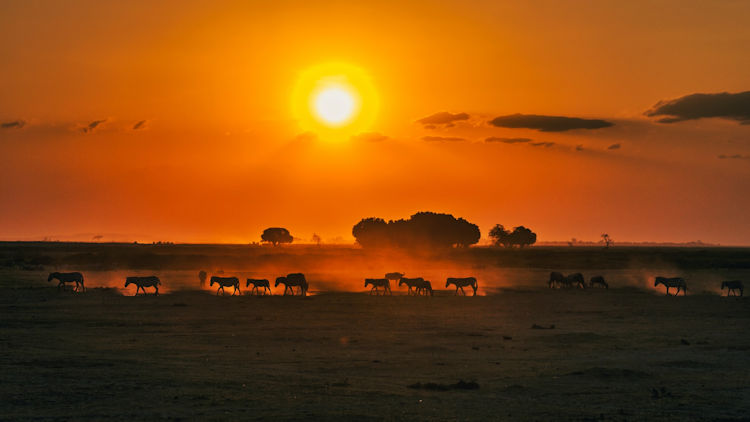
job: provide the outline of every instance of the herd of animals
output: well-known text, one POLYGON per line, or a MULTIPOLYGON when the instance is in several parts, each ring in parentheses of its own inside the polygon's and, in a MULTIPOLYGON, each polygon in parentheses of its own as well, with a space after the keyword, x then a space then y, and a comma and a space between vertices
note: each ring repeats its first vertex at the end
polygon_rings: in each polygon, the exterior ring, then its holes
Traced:
MULTIPOLYGON (((402 272, 386 273, 384 278, 365 278, 364 288, 371 286, 368 294, 391 295, 391 282, 398 283, 399 287, 406 285, 408 289, 407 294, 416 296, 425 295, 433 296, 434 292, 430 281, 421 277, 407 278, 402 272)), ((566 276, 559 272, 551 272, 548 284, 548 288, 573 288, 600 287, 608 289, 609 285, 602 275, 591 277, 587 287, 583 273, 574 273, 566 276)), ((285 286, 283 295, 306 295, 309 285, 303 273, 291 273, 275 279, 275 288, 281 284, 285 286)), ((48 281, 59 280, 58 288, 64 288, 67 283, 75 284, 74 291, 85 291, 83 274, 79 272, 66 273, 54 272, 49 274, 48 281)), ((158 295, 161 282, 157 276, 132 276, 126 278, 125 287, 134 284, 136 288, 136 295, 142 290, 146 295, 146 288, 154 288, 154 295, 158 295)), ((211 276, 209 287, 218 285, 216 295, 225 293, 224 287, 233 288, 232 295, 241 294, 239 277, 211 276)), ((687 284, 683 278, 677 277, 668 278, 657 276, 654 282, 654 288, 661 284, 666 287, 666 295, 670 295, 670 289, 675 287, 677 296, 682 290, 683 296, 687 294, 687 284)), ((455 295, 461 294, 466 295, 463 287, 472 287, 474 297, 479 286, 475 277, 454 278, 449 276, 446 281, 445 287, 455 286, 455 295)), ((246 289, 252 284, 251 294, 272 294, 269 280, 247 278, 246 289)), ((744 285, 741 280, 722 281, 721 290, 727 289, 727 296, 744 296, 744 285)), ((208 275, 204 270, 198 273, 201 287, 204 287, 208 275)))

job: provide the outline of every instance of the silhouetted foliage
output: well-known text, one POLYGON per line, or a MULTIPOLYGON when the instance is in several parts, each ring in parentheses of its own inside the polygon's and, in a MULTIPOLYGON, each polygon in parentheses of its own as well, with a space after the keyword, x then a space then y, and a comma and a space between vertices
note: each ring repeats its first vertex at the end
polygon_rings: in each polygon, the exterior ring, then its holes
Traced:
POLYGON ((261 236, 262 241, 271 243, 275 246, 281 243, 292 243, 293 238, 289 232, 286 228, 268 228, 264 230, 261 236))
POLYGON ((461 218, 456 218, 452 215, 432 212, 419 212, 406 219, 386 221, 379 218, 369 218, 363 219, 354 226, 352 232, 358 243, 364 247, 372 248, 379 247, 434 248, 467 247, 478 242, 480 237, 479 227, 461 218))
POLYGON ((537 235, 529 229, 523 226, 519 226, 510 231, 506 230, 502 225, 498 224, 490 231, 489 236, 493 239, 493 243, 497 246, 501 245, 508 248, 512 248, 514 246, 519 246, 519 248, 534 244, 537 239, 537 235))
POLYGON ((609 235, 605 233, 601 235, 602 241, 605 245, 605 248, 609 248, 609 247, 613 242, 613 241, 609 235))

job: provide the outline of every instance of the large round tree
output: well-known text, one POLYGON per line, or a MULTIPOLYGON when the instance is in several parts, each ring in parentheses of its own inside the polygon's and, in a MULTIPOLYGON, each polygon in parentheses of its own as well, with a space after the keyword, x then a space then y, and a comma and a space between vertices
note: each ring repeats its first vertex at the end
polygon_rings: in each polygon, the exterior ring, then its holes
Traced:
POLYGON ((272 227, 264 230, 261 236, 261 241, 271 243, 275 246, 282 243, 292 243, 293 237, 286 228, 272 227))

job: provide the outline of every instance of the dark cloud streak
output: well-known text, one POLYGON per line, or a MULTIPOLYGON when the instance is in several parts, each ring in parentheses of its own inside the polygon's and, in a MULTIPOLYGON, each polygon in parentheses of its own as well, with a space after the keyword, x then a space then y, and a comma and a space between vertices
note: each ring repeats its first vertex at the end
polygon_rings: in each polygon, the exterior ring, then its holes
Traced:
POLYGON ((488 122, 494 126, 508 128, 520 128, 533 129, 545 132, 558 132, 579 129, 599 129, 613 126, 614 124, 605 120, 595 119, 586 119, 574 117, 558 116, 536 115, 512 114, 513 115, 500 116, 488 122))
POLYGON ((0 124, 0 128, 5 129, 20 129, 24 127, 26 123, 24 120, 17 120, 13 121, 1 123, 0 124))
POLYGON ((719 93, 707 94, 699 93, 687 95, 673 100, 660 101, 644 114, 649 117, 656 117, 665 116, 656 121, 663 123, 673 123, 704 118, 720 118, 738 121, 745 125, 750 124, 750 91, 736 93, 719 93))
POLYGON ((427 128, 433 129, 437 126, 443 126, 452 127, 456 121, 460 121, 467 120, 470 118, 469 114, 465 113, 438 112, 420 119, 415 122, 421 124, 427 128))
POLYGON ((494 137, 489 137, 485 139, 485 142, 491 143, 496 142, 504 143, 508 144, 523 143, 528 143, 532 141, 532 139, 528 138, 514 138, 494 137))
POLYGON ((424 136, 421 140, 428 142, 461 142, 466 140, 465 138, 455 137, 451 137, 431 136, 424 136))

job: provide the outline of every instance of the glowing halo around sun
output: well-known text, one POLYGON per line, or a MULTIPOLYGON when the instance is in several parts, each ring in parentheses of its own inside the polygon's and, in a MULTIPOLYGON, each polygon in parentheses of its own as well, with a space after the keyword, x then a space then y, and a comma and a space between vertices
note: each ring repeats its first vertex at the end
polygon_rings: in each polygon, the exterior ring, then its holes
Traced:
POLYGON ((379 100, 374 86, 368 75, 358 67, 343 63, 326 63, 308 69, 301 73, 294 87, 291 100, 293 115, 303 132, 311 131, 326 140, 341 140, 360 133, 370 131, 376 117, 379 105, 379 100))

